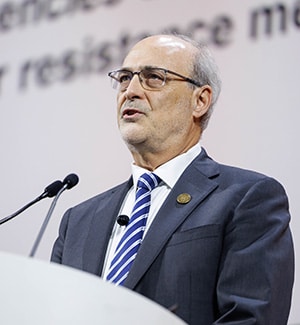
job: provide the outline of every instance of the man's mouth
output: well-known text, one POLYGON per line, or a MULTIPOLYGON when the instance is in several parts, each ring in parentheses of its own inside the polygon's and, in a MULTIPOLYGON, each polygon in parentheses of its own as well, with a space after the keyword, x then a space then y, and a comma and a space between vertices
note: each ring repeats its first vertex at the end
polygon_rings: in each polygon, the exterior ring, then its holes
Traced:
POLYGON ((124 110, 122 114, 123 119, 124 118, 136 116, 144 113, 142 113, 142 112, 136 109, 130 108, 128 108, 124 110))

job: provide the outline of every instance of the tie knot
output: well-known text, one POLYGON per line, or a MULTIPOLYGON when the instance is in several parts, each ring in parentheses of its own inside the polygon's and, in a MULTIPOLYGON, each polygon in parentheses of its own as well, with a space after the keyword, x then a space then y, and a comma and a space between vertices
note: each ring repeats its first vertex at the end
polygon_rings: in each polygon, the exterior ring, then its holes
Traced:
POLYGON ((138 181, 137 186, 139 188, 143 188, 149 190, 147 191, 151 191, 158 185, 161 180, 158 176, 153 173, 145 173, 141 175, 138 181))

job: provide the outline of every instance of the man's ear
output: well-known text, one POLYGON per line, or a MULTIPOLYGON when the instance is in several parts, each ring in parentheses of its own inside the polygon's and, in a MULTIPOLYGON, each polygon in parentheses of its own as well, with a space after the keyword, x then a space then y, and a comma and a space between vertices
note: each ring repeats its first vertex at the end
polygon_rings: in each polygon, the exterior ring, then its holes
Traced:
POLYGON ((211 104, 212 98, 212 89, 209 85, 205 85, 203 86, 195 89, 193 95, 193 108, 194 106, 193 112, 193 116, 196 118, 201 118, 208 110, 211 104))

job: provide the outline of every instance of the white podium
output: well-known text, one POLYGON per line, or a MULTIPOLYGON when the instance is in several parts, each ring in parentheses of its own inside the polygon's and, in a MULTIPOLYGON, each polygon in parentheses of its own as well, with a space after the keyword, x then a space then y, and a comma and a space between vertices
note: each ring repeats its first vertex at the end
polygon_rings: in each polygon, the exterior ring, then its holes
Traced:
POLYGON ((27 257, 18 256, 0 252, 0 324, 9 325, 13 324, 48 325, 75 325, 79 324, 90 325, 96 324, 111 325, 169 325, 182 325, 186 323, 164 308, 146 298, 123 287, 117 287, 102 280, 99 277, 67 267, 48 262, 37 260, 27 257))

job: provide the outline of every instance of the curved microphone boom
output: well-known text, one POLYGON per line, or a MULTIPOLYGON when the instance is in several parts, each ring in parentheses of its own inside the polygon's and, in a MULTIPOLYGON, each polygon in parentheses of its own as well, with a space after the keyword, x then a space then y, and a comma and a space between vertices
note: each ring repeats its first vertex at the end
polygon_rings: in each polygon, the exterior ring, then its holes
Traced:
POLYGON ((17 211, 10 215, 0 220, 0 225, 12 219, 27 209, 34 204, 47 197, 51 198, 52 197, 53 197, 62 189, 64 185, 62 181, 56 180, 58 181, 55 181, 46 187, 43 193, 35 199, 27 204, 17 211))
POLYGON ((62 186, 55 196, 54 200, 52 202, 48 212, 41 227, 38 235, 35 241, 29 256, 32 257, 35 255, 36 251, 44 233, 54 209, 59 197, 66 189, 70 189, 77 185, 79 181, 78 175, 74 174, 68 174, 70 175, 66 176, 62 183, 62 186))

